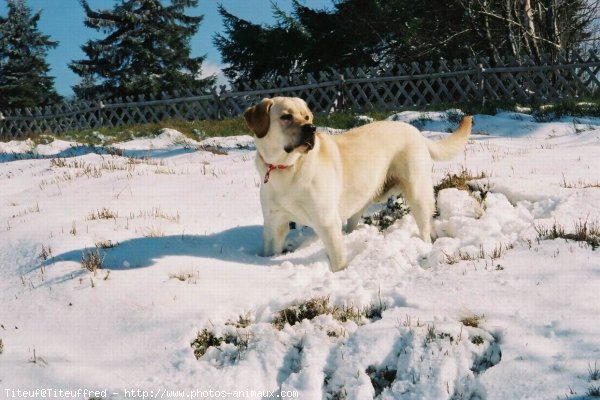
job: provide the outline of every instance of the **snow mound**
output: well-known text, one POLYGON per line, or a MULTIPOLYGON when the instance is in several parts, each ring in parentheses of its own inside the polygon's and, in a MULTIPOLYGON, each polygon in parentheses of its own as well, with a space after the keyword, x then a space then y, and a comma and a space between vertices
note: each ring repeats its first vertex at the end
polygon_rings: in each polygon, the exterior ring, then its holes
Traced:
POLYGON ((116 144, 114 148, 121 150, 125 156, 132 157, 164 157, 182 153, 194 151, 199 143, 196 141, 187 137, 182 133, 174 129, 163 128, 157 136, 144 138, 138 138, 128 141, 116 144))
POLYGON ((237 136, 218 137, 214 137, 203 140, 200 143, 200 147, 212 147, 220 149, 225 151, 238 150, 251 150, 255 149, 254 139, 253 136, 247 135, 235 135, 237 136))
POLYGON ((443 112, 430 112, 406 111, 394 114, 386 118, 386 120, 403 122, 408 123, 414 126, 418 129, 422 131, 450 132, 454 130, 457 124, 465 113, 458 109, 450 109, 443 112))
POLYGON ((513 206, 503 193, 487 193, 484 200, 480 202, 472 195, 467 192, 452 188, 441 190, 438 195, 438 206, 440 217, 436 220, 434 226, 439 239, 434 242, 429 262, 432 267, 444 262, 448 254, 453 254, 460 250, 470 254, 476 254, 482 250, 487 253, 492 252, 500 246, 509 246, 519 240, 529 236, 533 224, 534 218, 529 208, 522 204, 513 206))
POLYGON ((54 139, 51 143, 45 144, 38 144, 33 151, 33 154, 44 158, 47 157, 65 155, 73 156, 85 154, 82 152, 76 150, 82 147, 88 147, 81 144, 57 139, 54 139))
POLYGON ((21 154, 27 153, 32 151, 35 147, 35 143, 30 139, 24 140, 14 140, 7 142, 0 142, 0 155, 21 154))
POLYGON ((255 371, 257 379, 269 383, 267 387, 277 393, 294 391, 299 394, 299 398, 340 398, 361 400, 366 398, 389 399, 440 399, 485 397, 485 390, 479 382, 479 376, 502 360, 498 336, 480 327, 463 326, 460 322, 448 320, 425 323, 410 320, 399 308, 384 312, 380 320, 359 325, 352 321, 341 322, 328 315, 322 315, 310 320, 306 319, 292 326, 288 324, 280 332, 268 323, 257 323, 243 328, 212 321, 210 329, 216 329, 216 335, 229 338, 226 342, 209 348, 198 360, 209 375, 219 376, 218 382, 236 382, 241 385, 252 385, 252 381, 239 372, 244 369, 255 371))
POLYGON ((36 145, 31 139, 21 141, 13 141, 5 143, 0 142, 0 161, 10 161, 22 159, 41 159, 59 157, 73 157, 82 156, 91 153, 106 154, 110 151, 101 146, 96 146, 56 139, 49 143, 41 143, 36 145))
MULTIPOLYGON (((342 239, 348 252, 348 268, 334 274, 329 269, 323 244, 310 228, 298 227, 286 239, 290 252, 273 257, 260 257, 263 218, 259 196, 262 179, 254 168, 255 151, 250 136, 193 140, 168 129, 155 138, 134 139, 113 148, 58 141, 42 146, 30 141, 0 143, 0 337, 5 348, 0 357, 0 375, 5 388, 108 389, 112 400, 130 399, 123 387, 146 390, 177 389, 189 392, 198 388, 225 390, 297 391, 300 399, 401 399, 546 399, 583 396, 592 384, 587 374, 600 352, 598 305, 599 250, 580 240, 541 238, 535 228, 559 223, 571 234, 576 223, 600 221, 599 129, 595 118, 566 119, 542 124, 515 112, 493 116, 475 115, 475 136, 457 159, 433 164, 433 182, 439 182, 449 173, 465 170, 486 172, 486 178, 470 183, 471 192, 448 189, 439 192, 433 244, 420 240, 413 216, 407 214, 383 232, 364 223, 342 239), (388 306, 379 319, 343 323, 326 314, 279 330, 270 323, 277 310, 313 297, 329 297, 333 304, 364 306, 383 303, 388 306), (202 328, 214 329, 219 336, 240 334, 240 340, 215 344, 198 360, 191 343, 202 328), (81 259, 97 251, 103 265, 93 272, 81 267, 81 259), (484 317, 478 327, 462 326, 460 316, 465 309, 484 317), (249 311, 254 317, 250 326, 240 327, 226 323, 249 311)), ((456 115, 414 113, 401 118, 421 120, 431 137, 453 128, 456 115)), ((266 393, 245 398, 267 398, 266 393)))

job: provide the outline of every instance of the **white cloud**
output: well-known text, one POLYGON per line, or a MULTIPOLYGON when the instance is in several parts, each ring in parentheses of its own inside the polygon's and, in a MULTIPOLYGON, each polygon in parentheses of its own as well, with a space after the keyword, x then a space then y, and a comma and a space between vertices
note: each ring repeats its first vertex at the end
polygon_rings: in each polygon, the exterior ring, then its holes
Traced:
POLYGON ((225 64, 220 64, 213 62, 209 60, 205 60, 202 64, 202 71, 201 76, 202 78, 210 76, 215 75, 217 79, 217 88, 221 85, 225 85, 229 87, 227 79, 223 73, 222 69, 228 66, 225 64))

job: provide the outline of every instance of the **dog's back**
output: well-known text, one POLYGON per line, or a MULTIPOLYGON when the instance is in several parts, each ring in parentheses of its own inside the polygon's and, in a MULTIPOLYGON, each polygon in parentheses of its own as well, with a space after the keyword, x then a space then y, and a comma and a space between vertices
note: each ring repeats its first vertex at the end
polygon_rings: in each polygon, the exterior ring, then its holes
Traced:
POLYGON ((447 160, 456 156, 464 147, 469 137, 472 123, 472 117, 464 117, 455 133, 442 140, 433 141, 426 138, 413 126, 402 122, 390 121, 379 121, 353 129, 341 135, 329 136, 327 139, 335 143, 341 162, 342 175, 339 179, 343 182, 339 208, 342 218, 354 217, 371 203, 385 201, 392 194, 403 194, 414 210, 424 209, 419 220, 423 238, 427 238, 429 234, 429 224, 424 220, 433 213, 434 202, 431 178, 432 160, 447 160))

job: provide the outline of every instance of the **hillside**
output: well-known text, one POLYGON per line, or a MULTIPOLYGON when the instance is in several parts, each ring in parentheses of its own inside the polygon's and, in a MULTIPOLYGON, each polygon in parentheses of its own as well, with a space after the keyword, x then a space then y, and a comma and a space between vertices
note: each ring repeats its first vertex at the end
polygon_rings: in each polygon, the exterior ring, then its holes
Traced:
MULTIPOLYGON (((305 399, 461 399, 581 399, 599 389, 600 334, 600 252, 597 248, 600 216, 600 118, 566 118, 540 124, 526 114, 500 113, 495 116, 475 115, 474 134, 464 154, 453 161, 435 163, 434 182, 461 172, 485 176, 470 183, 470 192, 449 187, 438 192, 437 240, 432 245, 421 242, 410 214, 383 231, 365 224, 343 238, 351 259, 347 270, 331 274, 322 244, 309 228, 299 227, 289 235, 290 253, 271 258, 260 257, 262 220, 252 138, 242 135, 197 142, 167 128, 159 136, 94 147, 59 140, 37 145, 30 141, 0 143, 0 381, 3 388, 106 389, 106 399, 124 399, 126 390, 142 389, 164 398, 169 390, 181 390, 189 399, 192 390, 214 390, 233 399, 235 391, 257 391, 249 398, 268 398, 270 394, 305 399), (329 299, 324 315, 279 329, 271 323, 281 310, 314 298, 329 299), (102 267, 93 272, 82 267, 82 257, 93 270, 94 256, 102 267)), ((453 128, 447 113, 405 112, 391 118, 415 123, 429 137, 440 137, 453 128)))

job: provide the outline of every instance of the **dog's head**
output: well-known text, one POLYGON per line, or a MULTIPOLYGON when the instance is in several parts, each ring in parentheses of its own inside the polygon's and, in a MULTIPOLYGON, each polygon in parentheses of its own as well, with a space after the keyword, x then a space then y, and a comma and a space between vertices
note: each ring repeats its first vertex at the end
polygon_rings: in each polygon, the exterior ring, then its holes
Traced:
MULTIPOLYGON (((288 154, 295 152, 307 152, 314 148, 316 128, 313 124, 313 116, 305 101, 299 98, 281 97, 275 97, 271 99, 264 99, 258 104, 248 108, 245 112, 244 116, 249 127, 254 133, 257 139, 257 144, 260 148, 275 157, 275 152, 284 152, 288 154)), ((262 154, 267 157, 269 154, 262 154)))

